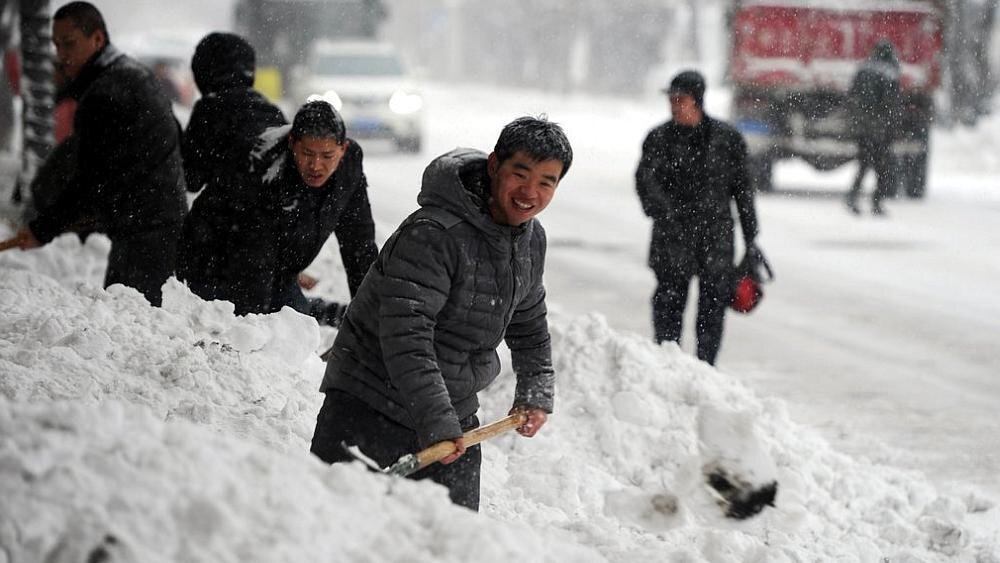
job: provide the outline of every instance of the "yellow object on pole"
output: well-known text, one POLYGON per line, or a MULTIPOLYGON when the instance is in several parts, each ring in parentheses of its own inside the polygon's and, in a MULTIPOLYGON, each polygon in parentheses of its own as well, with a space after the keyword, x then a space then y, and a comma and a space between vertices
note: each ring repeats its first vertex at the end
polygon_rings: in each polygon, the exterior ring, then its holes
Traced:
POLYGON ((281 71, 276 67, 259 67, 256 72, 254 86, 253 87, 272 102, 277 103, 282 97, 283 93, 281 71))

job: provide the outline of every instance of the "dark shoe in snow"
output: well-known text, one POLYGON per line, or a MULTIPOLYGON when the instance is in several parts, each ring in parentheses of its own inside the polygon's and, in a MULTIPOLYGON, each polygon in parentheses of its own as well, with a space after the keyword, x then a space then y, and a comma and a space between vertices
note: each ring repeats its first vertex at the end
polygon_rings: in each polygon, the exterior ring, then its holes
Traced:
POLYGON ((871 211, 873 216, 882 217, 887 217, 888 215, 885 209, 879 204, 874 204, 871 211))

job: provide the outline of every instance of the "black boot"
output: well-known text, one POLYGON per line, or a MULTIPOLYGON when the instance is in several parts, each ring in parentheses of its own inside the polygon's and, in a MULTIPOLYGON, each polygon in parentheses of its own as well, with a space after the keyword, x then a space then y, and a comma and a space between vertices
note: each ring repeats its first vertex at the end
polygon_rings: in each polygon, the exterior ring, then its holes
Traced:
POLYGON ((858 205, 856 195, 853 191, 847 194, 845 201, 848 210, 855 215, 859 215, 861 211, 858 205))

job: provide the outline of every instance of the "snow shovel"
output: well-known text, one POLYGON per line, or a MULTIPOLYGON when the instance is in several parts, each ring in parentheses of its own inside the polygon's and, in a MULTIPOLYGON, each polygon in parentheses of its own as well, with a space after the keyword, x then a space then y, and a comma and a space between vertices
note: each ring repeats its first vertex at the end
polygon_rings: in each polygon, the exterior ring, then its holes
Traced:
MULTIPOLYGON (((446 457, 454 451, 454 443, 450 441, 443 441, 418 452, 404 455, 383 471, 385 474, 404 477, 435 463, 446 457)), ((479 427, 467 432, 463 436, 466 447, 470 447, 488 439, 516 428, 526 423, 528 418, 525 413, 519 412, 484 426, 479 427)))
POLYGON ((5 251, 9 249, 15 248, 19 246, 19 240, 18 236, 13 238, 9 239, 0 242, 0 252, 5 251))

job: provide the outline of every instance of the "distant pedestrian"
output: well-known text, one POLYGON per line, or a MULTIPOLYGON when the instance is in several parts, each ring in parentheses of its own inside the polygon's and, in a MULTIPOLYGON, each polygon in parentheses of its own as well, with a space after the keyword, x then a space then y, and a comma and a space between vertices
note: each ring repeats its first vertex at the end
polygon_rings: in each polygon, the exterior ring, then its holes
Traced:
POLYGON ((219 170, 232 175, 205 189, 225 188, 224 196, 216 208, 220 216, 200 215, 186 225, 184 247, 177 274, 201 298, 232 301, 238 314, 275 312, 286 306, 316 318, 319 323, 337 327, 346 305, 303 296, 297 275, 314 260, 332 233, 336 235, 351 294, 355 293, 377 253, 361 147, 346 135, 344 121, 330 103, 313 100, 300 108, 289 125, 269 129, 260 136, 248 162, 249 172, 219 170))
POLYGON ((752 246, 758 233, 753 191, 749 184, 746 169, 747 147, 741 135, 734 127, 705 114, 703 102, 706 85, 701 73, 689 70, 677 74, 663 91, 668 96, 672 119, 652 129, 643 143, 642 154, 635 176, 636 188, 646 215, 654 220, 648 262, 656 275, 657 285, 652 301, 654 334, 657 342, 680 342, 683 316, 692 277, 698 277, 697 357, 714 365, 721 343, 725 313, 733 295, 734 273, 734 221, 730 203, 735 201, 748 254, 757 250, 752 246))
POLYGON ((111 44, 102 14, 89 2, 71 2, 58 9, 53 16, 53 39, 61 72, 70 80, 66 87, 71 97, 79 100, 74 116, 74 132, 77 142, 74 172, 66 175, 73 184, 61 192, 57 200, 17 234, 21 249, 36 248, 78 224, 82 217, 93 215, 112 241, 104 286, 119 283, 138 289, 154 306, 161 303, 161 285, 174 271, 177 243, 187 205, 182 188, 179 129, 170 104, 150 69, 127 57, 111 44))
POLYGON ((572 150, 560 126, 542 119, 523 117, 505 125, 490 155, 471 149, 456 149, 435 159, 425 170, 418 200, 420 208, 402 223, 386 244, 351 305, 335 341, 321 389, 327 396, 318 416, 311 451, 329 464, 353 459, 343 445, 354 446, 384 467, 406 453, 451 440, 455 449, 441 462, 414 473, 412 479, 429 479, 447 487, 453 503, 475 510, 480 506, 480 446, 465 447, 463 432, 478 426, 478 392, 487 387, 501 371, 497 348, 505 340, 511 355, 516 382, 511 412, 525 412, 528 421, 517 429, 523 436, 532 437, 545 423, 553 407, 554 381, 543 279, 546 242, 544 230, 535 217, 547 207, 572 162, 572 150))
POLYGON ((848 96, 849 117, 854 138, 857 144, 858 171, 852 186, 846 197, 846 204, 851 213, 860 214, 858 200, 866 171, 872 168, 878 180, 872 196, 872 214, 885 215, 883 201, 897 192, 891 148, 900 128, 902 111, 900 88, 900 65, 890 41, 882 40, 874 47, 868 59, 855 74, 848 96))

